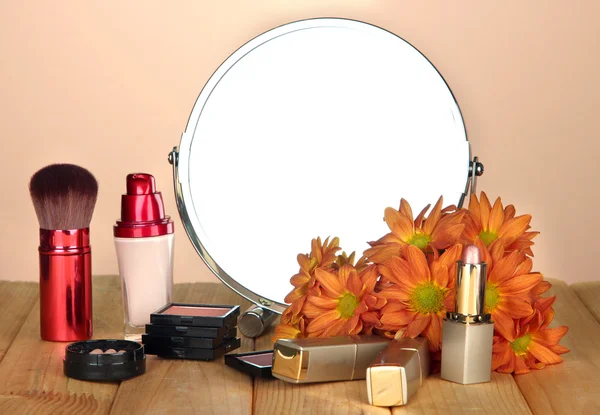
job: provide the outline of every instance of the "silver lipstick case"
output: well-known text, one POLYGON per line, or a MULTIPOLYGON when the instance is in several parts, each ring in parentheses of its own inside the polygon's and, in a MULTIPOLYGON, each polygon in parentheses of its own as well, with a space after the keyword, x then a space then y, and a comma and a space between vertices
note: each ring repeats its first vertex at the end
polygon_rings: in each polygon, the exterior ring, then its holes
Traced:
POLYGON ((494 327, 490 314, 484 314, 485 288, 487 276, 485 263, 475 264, 465 264, 458 260, 456 291, 456 312, 448 313, 442 324, 442 351, 441 378, 450 381, 462 384, 471 384, 491 381, 492 350, 494 327))

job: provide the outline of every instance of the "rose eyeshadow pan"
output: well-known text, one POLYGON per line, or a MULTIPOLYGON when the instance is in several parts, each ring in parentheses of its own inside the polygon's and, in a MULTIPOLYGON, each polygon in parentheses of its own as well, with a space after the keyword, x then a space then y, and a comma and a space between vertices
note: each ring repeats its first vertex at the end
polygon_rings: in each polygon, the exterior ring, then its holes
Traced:
POLYGON ((272 367, 272 360, 273 352, 270 351, 265 353, 242 356, 239 356, 238 359, 248 362, 248 363, 263 367, 272 367))
POLYGON ((204 327, 226 327, 231 328, 237 326, 237 318, 240 313, 240 309, 238 305, 222 305, 170 303, 155 312, 151 314, 150 320, 153 325, 175 326, 204 327))
POLYGON ((231 354, 225 355, 225 364, 240 371, 257 377, 268 378, 272 378, 272 366, 273 350, 263 350, 254 352, 235 354, 231 354))

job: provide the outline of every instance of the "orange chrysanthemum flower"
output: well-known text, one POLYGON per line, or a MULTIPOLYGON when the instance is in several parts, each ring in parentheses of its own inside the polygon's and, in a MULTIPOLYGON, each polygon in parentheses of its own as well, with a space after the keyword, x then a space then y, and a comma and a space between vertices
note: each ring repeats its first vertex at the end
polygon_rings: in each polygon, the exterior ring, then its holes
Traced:
POLYGON ((307 337, 326 337, 357 334, 362 333, 371 334, 373 327, 381 327, 377 310, 385 304, 385 300, 375 295, 374 290, 378 275, 376 267, 372 264, 359 273, 351 264, 346 263, 337 270, 320 268, 315 269, 315 276, 320 286, 320 294, 309 294, 301 311, 308 320, 306 327, 307 337))
POLYGON ((540 299, 534 303, 534 312, 530 316, 516 321, 516 336, 513 342, 499 336, 494 336, 492 369, 502 373, 509 373, 522 374, 527 373, 532 369, 543 369, 545 365, 561 363, 562 359, 559 355, 569 352, 569 349, 558 344, 561 339, 569 329, 565 326, 554 328, 547 328, 553 318, 554 314, 552 306, 556 296, 540 299))
POLYGON ((481 192, 481 200, 479 201, 476 196, 472 194, 466 216, 464 218, 465 226, 461 241, 465 244, 475 243, 478 238, 487 246, 498 239, 503 239, 504 250, 508 252, 517 251, 522 251, 530 256, 534 256, 531 247, 533 244, 532 239, 540 233, 538 232, 528 232, 531 215, 523 215, 515 217, 516 212, 513 205, 509 205, 504 209, 500 198, 496 198, 493 208, 484 192, 481 192))
POLYGON ((372 247, 364 252, 365 256, 372 262, 378 264, 384 263, 394 256, 400 256, 404 245, 413 245, 427 253, 433 253, 435 259, 439 256, 438 251, 446 248, 458 242, 465 226, 462 222, 464 211, 455 211, 455 206, 450 206, 442 210, 443 198, 440 197, 426 220, 425 215, 429 209, 430 205, 424 208, 414 221, 412 210, 408 202, 402 198, 399 211, 389 207, 385 211, 385 220, 391 232, 374 242, 369 243, 372 247))
POLYGON ((504 256, 503 241, 500 239, 491 244, 488 250, 481 240, 477 239, 476 244, 482 253, 482 260, 487 263, 488 271, 488 276, 486 284, 485 307, 485 312, 491 315, 494 322, 496 331, 509 341, 514 340, 516 335, 513 319, 517 319, 530 316, 533 311, 531 305, 531 292, 543 281, 543 276, 537 272, 532 272, 532 260, 521 251, 514 251, 504 256))
MULTIPOLYGON (((335 237, 330 242, 328 237, 322 244, 320 237, 311 241, 311 254, 298 254, 297 259, 300 266, 299 272, 291 277, 290 281, 294 288, 285 298, 284 301, 292 305, 285 311, 289 310, 290 318, 299 314, 303 306, 310 289, 314 287, 316 281, 315 276, 315 270, 319 267, 330 267, 336 260, 336 252, 340 250, 339 243, 339 238, 335 237)), ((297 323, 297 318, 295 318, 295 323, 297 323)))
POLYGON ((456 261, 461 257, 462 245, 455 245, 444 252, 440 257, 429 264, 425 254, 417 247, 409 245, 404 248, 404 255, 406 259, 396 256, 391 258, 388 264, 378 266, 380 271, 387 281, 386 285, 378 294, 389 302, 381 309, 381 316, 382 329, 389 332, 404 331, 402 336, 414 338, 420 335, 427 337, 430 342, 432 351, 439 351, 441 342, 441 323, 447 312, 454 310, 456 261))

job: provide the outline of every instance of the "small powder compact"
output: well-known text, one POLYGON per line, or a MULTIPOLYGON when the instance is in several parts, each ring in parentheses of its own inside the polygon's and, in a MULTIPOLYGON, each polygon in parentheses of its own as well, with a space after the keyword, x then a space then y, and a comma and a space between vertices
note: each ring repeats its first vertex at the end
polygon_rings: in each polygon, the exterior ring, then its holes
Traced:
POLYGON ((240 309, 238 305, 200 305, 172 303, 151 314, 151 324, 156 325, 183 326, 220 327, 233 327, 237 326, 237 318, 240 313, 240 309))
POLYGON ((225 364, 238 370, 252 375, 256 377, 269 378, 273 377, 271 372, 273 357, 273 350, 263 350, 254 352, 235 354, 230 354, 225 356, 225 364))
POLYGON ((143 346, 135 342, 124 340, 89 340, 69 344, 65 349, 65 355, 63 363, 64 374, 70 378, 93 381, 118 381, 134 377, 145 373, 146 367, 146 359, 143 346))

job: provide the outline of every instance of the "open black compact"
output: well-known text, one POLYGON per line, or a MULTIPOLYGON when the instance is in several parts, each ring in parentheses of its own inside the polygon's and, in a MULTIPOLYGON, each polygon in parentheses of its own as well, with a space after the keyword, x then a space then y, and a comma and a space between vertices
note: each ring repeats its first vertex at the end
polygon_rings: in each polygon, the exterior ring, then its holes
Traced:
POLYGON ((145 373, 146 367, 146 359, 143 346, 136 342, 124 340, 89 340, 69 344, 65 349, 64 366, 64 374, 70 378, 93 381, 118 381, 134 377, 145 373))

